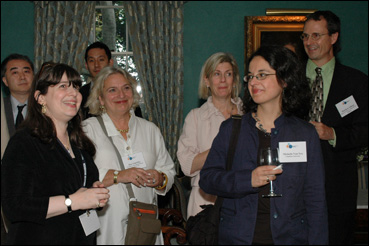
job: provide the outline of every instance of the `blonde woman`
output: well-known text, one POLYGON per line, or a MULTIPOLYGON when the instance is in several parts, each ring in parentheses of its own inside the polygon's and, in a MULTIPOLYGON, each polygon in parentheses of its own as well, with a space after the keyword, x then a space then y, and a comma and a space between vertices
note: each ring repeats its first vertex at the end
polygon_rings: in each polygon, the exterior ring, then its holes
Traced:
POLYGON ((242 100, 238 97, 241 85, 240 83, 239 70, 236 62, 232 55, 222 52, 214 54, 207 59, 202 68, 200 76, 199 87, 199 97, 208 101, 200 107, 192 109, 186 117, 182 132, 178 144, 177 156, 184 174, 191 177, 191 184, 192 188, 188 204, 187 217, 194 216, 203 209, 199 205, 208 204, 214 204, 216 196, 206 194, 198 185, 200 175, 199 174, 203 166, 208 154, 213 140, 217 134, 221 123, 232 115, 237 114, 242 114, 242 100))
MULTIPOLYGON (((129 73, 122 69, 111 67, 104 67, 97 76, 87 103, 91 114, 101 116, 109 137, 105 134, 96 117, 91 117, 84 121, 84 129, 96 146, 95 162, 99 170, 100 180, 110 191, 111 199, 107 208, 99 212, 101 227, 97 235, 97 245, 121 245, 125 243, 130 199, 126 185, 128 183, 132 184, 132 189, 136 199, 141 202, 157 204, 157 195, 165 195, 170 189, 174 181, 175 170, 173 161, 166 149, 164 141, 159 128, 154 124, 142 118, 135 116, 134 109, 138 104, 139 96, 136 90, 137 82, 129 73), (123 160, 124 169, 120 166, 118 157, 111 142, 111 137, 123 160), (130 163, 129 158, 136 161, 130 163)), ((163 244, 163 237, 159 234, 155 244, 163 244)))

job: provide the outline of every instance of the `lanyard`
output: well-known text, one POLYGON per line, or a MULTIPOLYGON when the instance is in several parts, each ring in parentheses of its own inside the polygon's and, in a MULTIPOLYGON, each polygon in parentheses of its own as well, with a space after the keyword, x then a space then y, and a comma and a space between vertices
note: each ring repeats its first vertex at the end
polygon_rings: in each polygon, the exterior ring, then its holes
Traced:
POLYGON ((83 187, 86 187, 87 173, 86 162, 81 152, 80 152, 83 165, 84 175, 83 187))

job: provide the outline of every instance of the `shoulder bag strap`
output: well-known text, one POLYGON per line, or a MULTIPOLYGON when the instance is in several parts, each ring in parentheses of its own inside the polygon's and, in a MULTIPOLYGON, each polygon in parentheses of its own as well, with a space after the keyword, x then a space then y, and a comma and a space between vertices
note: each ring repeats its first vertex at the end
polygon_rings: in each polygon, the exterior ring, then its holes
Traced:
MULTIPOLYGON (((239 133, 241 125, 241 121, 242 117, 241 115, 233 115, 231 116, 233 120, 232 131, 231 135, 230 142, 227 155, 227 162, 226 169, 227 171, 231 170, 232 165, 234 157, 235 150, 237 145, 239 133)), ((219 208, 222 206, 223 198, 224 197, 217 197, 216 201, 214 206, 219 208)))
MULTIPOLYGON (((122 170, 126 169, 125 168, 123 163, 122 158, 118 150, 113 142, 112 138, 108 136, 107 131, 105 125, 101 116, 98 116, 96 117, 102 128, 106 136, 108 137, 112 144, 117 155, 119 162, 120 165, 122 170)), ((126 186, 127 189, 130 197, 131 199, 134 198, 135 198, 131 184, 127 183, 126 186)))

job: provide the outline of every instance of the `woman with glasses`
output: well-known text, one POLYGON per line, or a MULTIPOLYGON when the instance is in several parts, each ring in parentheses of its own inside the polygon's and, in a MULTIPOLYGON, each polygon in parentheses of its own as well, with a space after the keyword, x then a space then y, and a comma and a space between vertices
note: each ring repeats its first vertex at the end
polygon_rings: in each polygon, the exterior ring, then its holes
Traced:
POLYGON ((200 98, 208 100, 201 107, 191 110, 185 120, 182 133, 178 142, 178 147, 177 156, 183 172, 187 176, 191 177, 191 184, 192 188, 188 204, 187 217, 193 216, 202 211, 201 205, 214 203, 216 196, 205 193, 198 185, 200 171, 203 166, 214 138, 218 132, 220 124, 234 114, 242 114, 242 102, 239 97, 240 85, 239 72, 237 64, 232 55, 222 52, 214 54, 207 59, 201 70, 199 86, 199 94, 200 98))
POLYGON ((82 82, 79 73, 70 66, 63 64, 48 62, 43 64, 39 73, 35 76, 28 101, 28 110, 26 119, 15 134, 10 140, 5 151, 1 167, 1 205, 6 217, 10 222, 9 231, 7 237, 7 244, 54 245, 95 245, 96 231, 99 226, 99 222, 95 209, 106 206, 109 198, 109 192, 99 180, 98 170, 93 160, 96 150, 93 143, 82 130, 81 123, 81 117, 79 113, 82 96, 79 91, 82 82), (92 229, 85 231, 86 226, 92 229))
POLYGON ((219 244, 262 244, 266 245, 279 244, 328 244, 328 233, 326 204, 324 188, 324 168, 319 139, 315 129, 305 120, 308 116, 310 101, 309 85, 295 53, 287 48, 280 46, 263 46, 252 55, 249 61, 246 79, 247 85, 243 101, 245 114, 242 118, 240 133, 231 171, 226 171, 226 158, 232 126, 232 120, 228 120, 222 123, 218 134, 214 140, 206 161, 200 173, 200 188, 210 194, 224 197, 219 228, 219 244), (279 157, 276 162, 271 165, 263 165, 260 154, 264 148, 276 149, 279 157), (277 196, 267 196, 272 187, 277 196))

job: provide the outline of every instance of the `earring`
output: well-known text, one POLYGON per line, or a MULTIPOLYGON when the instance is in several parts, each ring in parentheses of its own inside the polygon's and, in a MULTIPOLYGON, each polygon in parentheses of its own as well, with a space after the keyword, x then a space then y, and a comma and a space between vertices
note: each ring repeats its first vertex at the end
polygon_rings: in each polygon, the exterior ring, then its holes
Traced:
POLYGON ((42 108, 41 112, 44 114, 45 114, 47 110, 45 104, 42 104, 42 108))
POLYGON ((100 108, 99 106, 101 113, 105 113, 105 109, 104 105, 100 105, 100 108))

